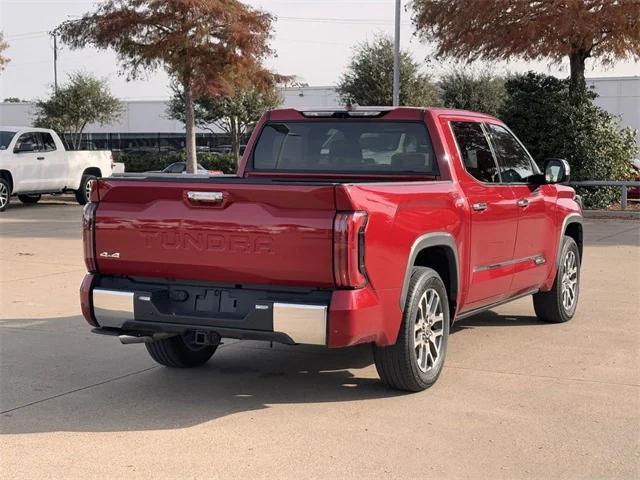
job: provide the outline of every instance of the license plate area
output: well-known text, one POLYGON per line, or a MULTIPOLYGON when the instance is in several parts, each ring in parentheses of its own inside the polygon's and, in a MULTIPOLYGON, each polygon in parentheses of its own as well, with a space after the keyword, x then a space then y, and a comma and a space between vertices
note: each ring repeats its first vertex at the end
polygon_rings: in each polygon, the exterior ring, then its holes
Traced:
POLYGON ((150 292, 136 291, 134 298, 136 320, 147 321, 190 324, 271 331, 273 330, 273 302, 266 298, 265 292, 257 290, 233 289, 193 286, 173 286, 169 288, 160 289, 150 292))
POLYGON ((291 289, 220 285, 199 283, 192 284, 152 280, 102 276, 97 279, 95 288, 100 288, 134 292, 133 301, 135 322, 163 323, 183 325, 274 332, 274 305, 283 304, 291 304, 330 305, 331 291, 312 289, 291 289))

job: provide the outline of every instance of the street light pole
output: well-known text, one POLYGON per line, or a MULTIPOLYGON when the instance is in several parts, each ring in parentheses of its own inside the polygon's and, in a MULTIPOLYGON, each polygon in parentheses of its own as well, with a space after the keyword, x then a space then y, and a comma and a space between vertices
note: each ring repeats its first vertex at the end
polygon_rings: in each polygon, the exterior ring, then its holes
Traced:
POLYGON ((393 79, 393 106, 398 106, 400 102, 399 99, 400 95, 400 26, 401 4, 401 0, 396 0, 395 5, 395 24, 394 47, 394 56, 393 79))
POLYGON ((54 61, 54 91, 57 95, 58 90, 57 69, 57 37, 55 32, 52 33, 53 39, 54 61))

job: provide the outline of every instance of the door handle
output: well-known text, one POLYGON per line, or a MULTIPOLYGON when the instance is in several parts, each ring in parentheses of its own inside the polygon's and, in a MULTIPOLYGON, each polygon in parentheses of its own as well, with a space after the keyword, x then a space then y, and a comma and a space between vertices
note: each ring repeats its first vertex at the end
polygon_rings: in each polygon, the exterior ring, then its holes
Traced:
POLYGON ((44 160, 45 158, 44 156, 41 156, 37 157, 37 160, 44 160))
POLYGON ((488 209, 488 204, 485 202, 478 202, 480 203, 476 203, 472 204, 472 209, 475 211, 484 211, 488 209))
POLYGON ((529 201, 526 199, 519 199, 517 202, 518 207, 524 208, 528 206, 529 206, 529 201))

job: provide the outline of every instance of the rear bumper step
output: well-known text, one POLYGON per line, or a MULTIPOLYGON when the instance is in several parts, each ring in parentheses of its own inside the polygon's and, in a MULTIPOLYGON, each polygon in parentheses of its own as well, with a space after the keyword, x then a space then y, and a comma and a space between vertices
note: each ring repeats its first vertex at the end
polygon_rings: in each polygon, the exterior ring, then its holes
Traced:
MULTIPOLYGON (((241 289, 216 289, 200 287, 181 287, 178 294, 160 288, 154 289, 152 285, 143 285, 144 291, 96 287, 90 291, 90 303, 93 315, 100 328, 96 333, 133 332, 150 332, 149 340, 159 333, 178 334, 191 330, 215 332, 222 337, 265 340, 296 344, 327 345, 327 327, 328 305, 289 302, 264 298, 270 296, 261 291, 245 291, 241 289), (192 296, 193 310, 189 308, 189 300, 192 296), (224 308, 230 310, 226 316, 224 308)), ((126 343, 134 343, 132 338, 126 337, 126 343)))

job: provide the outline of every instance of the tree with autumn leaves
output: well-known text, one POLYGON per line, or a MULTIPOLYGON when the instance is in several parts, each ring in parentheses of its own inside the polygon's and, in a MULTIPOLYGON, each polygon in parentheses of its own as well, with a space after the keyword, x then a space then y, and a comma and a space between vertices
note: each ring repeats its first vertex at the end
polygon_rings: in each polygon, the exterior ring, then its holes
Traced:
POLYGON ((3 32, 0 31, 0 71, 1 73, 4 69, 6 65, 10 60, 6 57, 3 55, 3 51, 7 49, 9 45, 4 41, 3 32))
POLYGON ((418 32, 424 39, 435 43, 438 56, 446 56, 467 61, 476 59, 505 60, 516 57, 531 60, 547 58, 557 61, 569 57, 571 86, 575 90, 585 88, 585 61, 590 58, 597 58, 604 64, 611 64, 617 60, 627 58, 640 58, 640 0, 414 0, 411 7, 413 11, 413 22, 418 32))
POLYGON ((64 22, 57 30, 64 42, 73 48, 92 46, 99 48, 112 48, 117 52, 121 64, 131 78, 136 78, 148 71, 163 67, 180 86, 185 98, 185 116, 187 167, 189 172, 196 173, 194 102, 200 96, 214 97, 232 94, 235 89, 249 86, 268 87, 276 81, 276 76, 261 64, 272 52, 268 45, 271 36, 273 17, 268 13, 251 8, 236 0, 108 0, 100 4, 94 12, 86 14, 81 19, 64 22))

